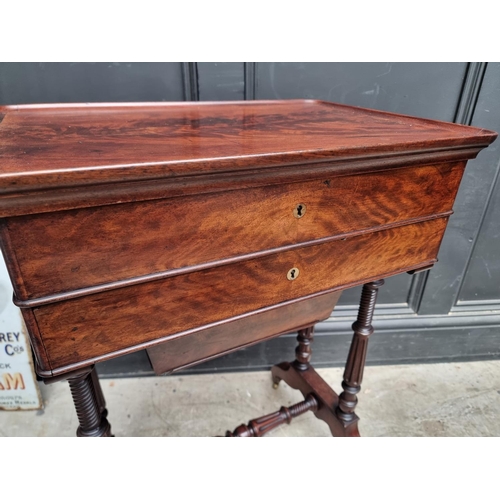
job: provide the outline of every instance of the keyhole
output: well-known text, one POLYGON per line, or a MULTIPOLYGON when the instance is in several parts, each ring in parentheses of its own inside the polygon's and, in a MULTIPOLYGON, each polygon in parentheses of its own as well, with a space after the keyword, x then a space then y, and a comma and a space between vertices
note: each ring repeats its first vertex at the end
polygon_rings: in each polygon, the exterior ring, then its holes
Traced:
POLYGON ((293 268, 289 270, 287 274, 287 279, 291 281, 296 279, 298 277, 299 273, 299 269, 297 268, 293 268))
POLYGON ((295 217, 297 218, 301 218, 305 215, 306 211, 306 207, 305 204, 301 203, 300 203, 294 208, 293 212, 295 217))

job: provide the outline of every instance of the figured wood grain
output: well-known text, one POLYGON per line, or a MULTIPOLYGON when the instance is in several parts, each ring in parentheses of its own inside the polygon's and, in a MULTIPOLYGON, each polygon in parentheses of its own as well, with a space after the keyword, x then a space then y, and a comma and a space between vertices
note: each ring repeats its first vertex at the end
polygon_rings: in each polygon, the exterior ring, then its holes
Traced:
POLYGON ((328 177, 442 162, 463 161, 475 157, 480 150, 495 139, 497 133, 476 128, 319 101, 292 100, 219 103, 173 103, 36 105, 0 107, 3 119, 0 125, 0 217, 14 216, 204 193, 218 192, 238 188, 304 181, 323 175, 328 177))
POLYGON ((253 167, 243 170, 231 171, 229 165, 228 170, 220 171, 214 167, 214 171, 192 176, 144 178, 140 179, 98 183, 64 186, 57 188, 36 186, 11 192, 0 191, 0 217, 45 213, 115 204, 131 203, 141 201, 225 192, 237 189, 246 189, 264 186, 306 182, 322 177, 329 180, 346 175, 359 175, 372 172, 391 171, 412 166, 423 166, 461 161, 475 158, 482 148, 481 146, 468 146, 460 149, 442 149, 430 151, 412 151, 398 152, 388 156, 356 157, 322 160, 305 164, 300 162, 280 164, 278 160, 266 157, 267 166, 261 166, 258 159, 253 167))
POLYGON ((342 289, 415 269, 423 269, 434 263, 466 162, 496 138, 496 132, 323 102, 302 100, 228 103, 179 103, 0 106, 0 243, 30 335, 39 374, 52 380, 69 376, 83 435, 111 435, 102 394, 89 370, 93 363, 147 347, 157 371, 172 371, 301 327, 296 361, 273 367, 273 381, 282 379, 303 392, 307 402, 256 421, 236 433, 256 435, 309 408, 326 421, 335 435, 357 435, 352 404, 359 385, 367 345, 354 344, 346 372, 340 417, 336 409, 340 399, 310 366, 312 324, 328 316, 342 289))
POLYGON ((294 299, 329 290, 345 288, 383 275, 394 274, 430 263, 435 259, 448 218, 440 218, 433 220, 370 233, 219 267, 191 273, 35 308, 34 313, 53 370, 69 365, 98 357, 141 344, 166 336, 196 328, 294 299), (291 282, 285 277, 292 266, 300 269, 300 277, 291 282))
POLYGON ((285 184, 206 195, 109 206, 11 218, 6 223, 10 246, 16 248, 15 294, 18 299, 23 300, 209 262, 370 228, 450 211, 463 173, 464 162, 460 162, 333 178, 293 184, 285 184), (306 215, 298 220, 292 211, 300 203, 307 207, 306 215))
POLYGON ((169 372, 226 354, 238 348, 245 347, 253 344, 318 322, 327 319, 333 310, 342 292, 332 292, 292 304, 287 304, 274 309, 212 327, 194 334, 175 337, 147 350, 151 363, 156 374, 160 375, 169 372))
POLYGON ((195 173, 213 169, 210 160, 239 158, 233 169, 256 164, 256 157, 279 156, 280 162, 299 155, 302 160, 330 157, 390 154, 399 149, 423 150, 474 144, 487 144, 495 137, 496 133, 474 128, 319 101, 293 100, 289 101, 264 101, 221 103, 170 103, 3 106, 0 111, 5 116, 0 125, 0 153, 2 160, 0 171, 0 187, 14 189, 34 183, 42 184, 57 177, 57 186, 72 181, 135 178, 158 173, 165 175, 178 175, 182 172, 195 173), (26 167, 29 163, 30 168, 27 176, 26 167))

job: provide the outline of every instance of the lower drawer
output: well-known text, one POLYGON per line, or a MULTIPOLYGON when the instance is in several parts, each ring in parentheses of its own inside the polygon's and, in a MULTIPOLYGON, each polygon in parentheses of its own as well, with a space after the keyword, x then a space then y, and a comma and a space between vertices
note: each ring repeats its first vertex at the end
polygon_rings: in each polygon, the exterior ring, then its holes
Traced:
POLYGON ((40 368, 57 373, 136 350, 154 346, 169 337, 195 334, 224 320, 250 315, 264 309, 288 302, 297 302, 305 297, 350 287, 380 277, 396 274, 434 262, 447 222, 446 217, 350 237, 345 236, 336 240, 248 260, 106 291, 33 308, 34 319, 38 328, 38 339, 34 342, 35 348, 41 350, 37 359, 47 360, 40 368))
POLYGON ((168 340, 161 344, 147 350, 151 363, 156 374, 160 375, 193 365, 270 338, 311 325, 329 318, 342 292, 333 292, 292 304, 283 305, 274 309, 209 328, 196 334, 186 335, 168 340))

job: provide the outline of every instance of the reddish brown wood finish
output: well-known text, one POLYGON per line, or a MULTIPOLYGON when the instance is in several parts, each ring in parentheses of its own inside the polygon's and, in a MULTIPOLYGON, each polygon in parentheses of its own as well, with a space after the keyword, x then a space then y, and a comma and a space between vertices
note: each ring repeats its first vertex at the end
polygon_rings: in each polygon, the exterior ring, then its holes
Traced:
POLYGON ((106 418, 107 414, 104 398, 94 367, 92 366, 86 372, 73 375, 68 378, 70 388, 79 422, 79 426, 77 432, 77 437, 112 437, 110 425, 106 418))
MULTIPOLYGON (((39 375, 49 378, 67 374, 78 393, 74 403, 83 407, 83 435, 110 434, 102 418, 106 407, 94 374, 80 370, 99 361, 147 347, 159 371, 173 370, 311 323, 326 316, 341 289, 434 264, 466 162, 497 137, 492 131, 316 101, 303 100, 224 103, 175 103, 11 106, 0 107, 0 244, 30 335, 39 375), (291 268, 301 272, 296 279, 289 280, 291 268)), ((347 433, 344 421, 332 412, 340 399, 309 366, 311 329, 302 334, 296 362, 275 367, 274 378, 284 378, 306 396, 313 393, 318 405, 316 414, 327 421, 334 434, 347 433)))
POLYGON ((237 171, 250 167, 314 162, 318 160, 389 155, 405 151, 432 151, 470 146, 487 146, 496 136, 495 132, 452 124, 318 101, 298 100, 294 101, 257 101, 229 103, 170 103, 0 106, 3 119, 0 125, 0 138, 2 163, 0 169, 0 188, 13 191, 35 186, 56 187, 149 178, 193 175, 216 170, 237 171))
POLYGON ((351 434, 358 435, 357 424, 358 417, 354 413, 358 401, 357 396, 360 390, 366 358, 369 337, 372 335, 374 330, 372 324, 373 317, 378 290, 384 283, 383 279, 364 285, 362 291, 359 310, 357 320, 352 326, 354 333, 344 373, 344 379, 342 383, 343 392, 339 395, 339 405, 337 409, 337 415, 347 429, 351 429, 351 434))
POLYGON ((313 410, 316 417, 327 423, 333 436, 346 436, 346 431, 345 426, 337 417, 335 413, 338 406, 338 396, 333 390, 314 369, 310 363, 312 352, 311 346, 314 336, 314 326, 307 329, 299 331, 297 336, 298 344, 296 351, 296 359, 290 363, 286 362, 273 366, 271 371, 272 375, 273 387, 277 389, 281 380, 285 381, 291 387, 302 392, 306 399, 312 395, 315 401, 315 406, 313 410))
MULTIPOLYGON (((340 437, 359 437, 359 432, 357 424, 359 418, 354 412, 357 402, 356 394, 359 392, 365 364, 368 338, 373 332, 372 322, 378 288, 383 285, 383 279, 373 282, 367 283, 363 287, 357 321, 353 325, 354 334, 347 362, 342 385, 344 391, 338 396, 313 368, 310 364, 311 352, 311 344, 313 340, 314 327, 299 331, 297 339, 299 344, 296 350, 296 359, 291 363, 282 363, 272 368, 273 387, 277 389, 282 379, 293 388, 301 391, 307 399, 312 397, 315 404, 312 409, 317 417, 327 423, 333 436, 340 437)), ((254 437, 275 428, 285 422, 287 414, 282 407, 280 412, 250 421, 249 426, 240 426, 235 430, 236 436, 247 437, 254 437)), ((304 402, 299 404, 300 409, 304 406, 304 402)), ((230 432, 227 436, 233 436, 230 432)))
POLYGON ((226 431, 226 437, 261 437, 284 423, 290 424, 292 419, 309 411, 315 412, 318 407, 318 402, 316 398, 313 394, 309 394, 303 401, 289 407, 281 407, 279 411, 273 413, 250 421, 247 425, 242 424, 233 431, 226 431))
POLYGON ((436 257, 447 219, 438 219, 360 235, 237 263, 95 294, 34 308, 34 313, 43 344, 50 360, 50 366, 41 368, 51 370, 54 374, 76 368, 79 363, 90 363, 139 346, 145 347, 160 338, 194 329, 204 329, 207 325, 257 311, 273 305, 336 289, 343 289, 357 282, 364 282, 374 277, 391 275, 433 262, 436 257), (287 271, 294 266, 300 270, 300 276, 292 282, 287 279, 287 271))
POLYGON ((272 367, 272 376, 273 384, 276 388, 281 380, 294 389, 299 390, 305 397, 312 393, 318 402, 318 409, 314 412, 316 417, 326 422, 330 429, 332 436, 340 437, 345 436, 345 428, 335 414, 335 410, 338 405, 338 396, 335 392, 315 370, 312 366, 303 371, 297 370, 292 363, 284 362, 272 367))
POLYGON ((462 162, 411 168, 307 182, 233 191, 208 195, 133 203, 12 218, 6 222, 11 247, 16 249, 16 263, 21 280, 15 279, 17 299, 24 300, 198 265, 210 267, 224 259, 280 248, 356 231, 364 230, 450 211, 461 179, 464 166, 462 162), (301 203, 308 208, 303 218, 296 218, 292 210, 301 203), (374 190, 373 186, 383 186, 384 190, 374 190), (385 190, 394 195, 388 197, 385 190))
POLYGON ((175 337, 147 350, 150 360, 155 371, 158 375, 177 370, 227 353, 239 348, 248 346, 275 336, 294 331, 301 327, 305 327, 326 319, 330 316, 342 292, 332 292, 309 299, 286 305, 280 305, 270 310, 262 312, 237 320, 224 323, 204 330, 194 335, 186 335, 175 337))

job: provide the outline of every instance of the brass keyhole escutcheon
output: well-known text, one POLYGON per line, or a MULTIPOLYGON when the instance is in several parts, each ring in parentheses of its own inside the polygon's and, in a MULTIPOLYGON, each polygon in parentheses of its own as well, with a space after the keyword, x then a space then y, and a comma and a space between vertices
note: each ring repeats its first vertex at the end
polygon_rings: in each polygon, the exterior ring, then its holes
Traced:
POLYGON ((295 280, 299 275, 299 269, 294 267, 295 268, 290 269, 287 274, 287 279, 291 281, 295 280))
POLYGON ((302 203, 300 203, 294 208, 293 213, 296 218, 301 218, 305 215, 306 211, 306 205, 302 203))

